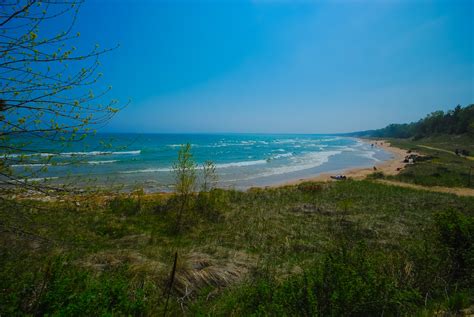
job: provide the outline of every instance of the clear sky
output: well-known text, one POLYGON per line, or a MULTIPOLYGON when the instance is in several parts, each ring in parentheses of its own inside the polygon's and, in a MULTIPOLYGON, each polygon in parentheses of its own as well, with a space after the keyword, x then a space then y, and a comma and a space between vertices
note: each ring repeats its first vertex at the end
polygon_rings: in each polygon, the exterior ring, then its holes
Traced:
POLYGON ((98 43, 105 47, 120 43, 120 48, 102 58, 103 84, 115 87, 109 97, 133 101, 107 127, 107 131, 132 132, 206 132, 331 133, 380 128, 388 124, 414 121, 435 110, 452 108, 458 104, 466 105, 474 102, 473 0, 431 1, 274 1, 270 0, 230 1, 86 0, 75 29, 81 32, 80 45, 86 46, 98 43))

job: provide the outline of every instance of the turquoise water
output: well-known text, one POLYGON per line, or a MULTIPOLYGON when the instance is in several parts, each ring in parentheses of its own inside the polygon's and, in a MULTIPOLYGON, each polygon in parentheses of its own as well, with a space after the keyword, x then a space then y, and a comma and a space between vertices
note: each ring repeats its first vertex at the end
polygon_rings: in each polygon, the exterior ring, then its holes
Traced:
POLYGON ((13 159, 21 153, 8 153, 7 158, 13 171, 18 174, 24 174, 35 180, 46 179, 53 183, 93 184, 103 186, 123 186, 127 189, 142 185, 147 191, 168 191, 173 189, 172 163, 176 160, 180 144, 190 143, 195 160, 199 164, 209 159, 216 164, 220 187, 232 187, 238 189, 243 189, 253 186, 262 186, 314 176, 320 173, 331 171, 337 172, 347 168, 373 166, 392 157, 389 153, 353 138, 327 135, 306 135, 216 134, 101 134, 71 145, 63 147, 31 143, 37 153, 26 155, 22 161, 13 159))

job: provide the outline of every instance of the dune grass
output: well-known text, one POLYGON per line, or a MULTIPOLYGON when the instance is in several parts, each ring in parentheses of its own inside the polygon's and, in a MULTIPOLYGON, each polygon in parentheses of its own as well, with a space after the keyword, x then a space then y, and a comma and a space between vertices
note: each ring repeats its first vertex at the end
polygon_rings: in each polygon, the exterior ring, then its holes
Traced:
POLYGON ((250 190, 246 192, 213 190, 206 199, 195 197, 180 234, 172 232, 177 204, 172 196, 154 195, 129 195, 101 197, 76 197, 53 202, 6 200, 1 205, 0 311, 2 315, 45 314, 90 315, 162 315, 168 293, 170 297, 167 314, 247 315, 251 314, 298 315, 403 315, 444 310, 455 311, 470 305, 473 278, 468 269, 473 268, 473 235, 474 199, 388 186, 367 181, 347 181, 327 184, 309 183, 282 188, 250 190), (167 292, 175 251, 179 254, 172 290, 167 292))

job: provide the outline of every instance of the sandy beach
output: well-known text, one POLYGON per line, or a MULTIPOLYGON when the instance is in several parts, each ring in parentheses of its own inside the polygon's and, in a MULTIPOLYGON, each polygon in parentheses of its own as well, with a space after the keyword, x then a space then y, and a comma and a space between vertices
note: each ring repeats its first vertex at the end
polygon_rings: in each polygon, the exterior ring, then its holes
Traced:
MULTIPOLYGON (((388 142, 384 140, 377 140, 359 139, 362 141, 370 144, 374 144, 374 147, 382 148, 393 155, 392 159, 379 163, 374 165, 377 172, 381 172, 387 175, 395 175, 399 173, 401 169, 403 169, 407 163, 402 163, 408 151, 393 146, 388 142)), ((303 178, 282 183, 271 187, 277 187, 291 185, 295 185, 303 182, 310 181, 324 182, 331 181, 336 181, 330 177, 339 174, 344 175, 348 178, 359 180, 366 178, 370 174, 374 173, 374 167, 369 168, 353 168, 341 171, 326 172, 313 177, 303 178)))

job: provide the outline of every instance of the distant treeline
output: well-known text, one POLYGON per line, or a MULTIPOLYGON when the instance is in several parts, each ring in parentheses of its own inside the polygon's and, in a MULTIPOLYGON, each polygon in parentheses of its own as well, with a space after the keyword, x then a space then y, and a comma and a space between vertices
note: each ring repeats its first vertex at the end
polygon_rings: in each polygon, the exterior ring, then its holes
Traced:
POLYGON ((416 138, 416 139, 439 134, 449 134, 454 135, 469 134, 474 136, 474 103, 465 107, 458 105, 452 110, 446 112, 442 111, 437 111, 433 112, 417 122, 414 122, 406 124, 391 124, 384 128, 376 130, 363 131, 346 134, 352 136, 384 137, 403 138, 416 138))

